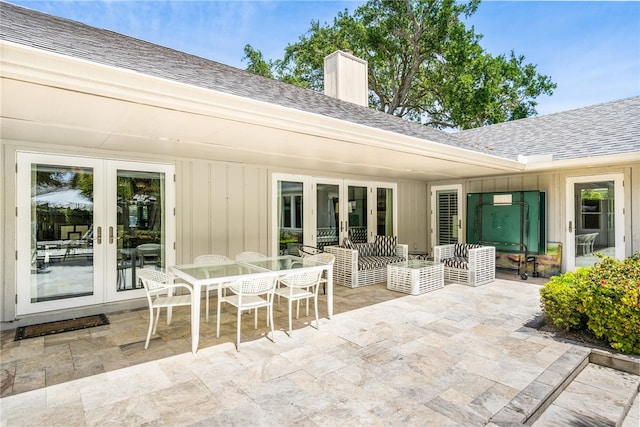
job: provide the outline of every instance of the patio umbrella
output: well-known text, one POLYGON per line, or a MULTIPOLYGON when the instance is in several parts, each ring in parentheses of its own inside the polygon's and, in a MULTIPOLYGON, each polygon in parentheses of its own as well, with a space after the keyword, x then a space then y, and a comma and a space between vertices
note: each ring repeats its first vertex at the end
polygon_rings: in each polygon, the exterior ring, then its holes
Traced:
POLYGON ((93 202, 85 196, 77 189, 63 189, 65 190, 56 191, 37 195, 32 197, 32 202, 38 205, 42 205, 47 204, 51 207, 77 209, 90 211, 93 207, 93 202))

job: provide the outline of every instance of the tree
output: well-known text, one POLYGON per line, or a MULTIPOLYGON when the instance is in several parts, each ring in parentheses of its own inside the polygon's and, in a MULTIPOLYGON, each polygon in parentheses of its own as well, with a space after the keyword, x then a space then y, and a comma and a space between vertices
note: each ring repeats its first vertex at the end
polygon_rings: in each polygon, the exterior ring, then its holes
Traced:
POLYGON ((536 114, 537 97, 544 94, 550 95, 556 86, 548 76, 538 74, 535 65, 525 63, 525 57, 512 52, 508 55, 491 56, 479 44, 482 37, 461 20, 476 12, 480 0, 462 3, 451 0, 371 0, 356 9, 351 16, 346 9, 338 14, 332 25, 312 22, 309 31, 295 43, 287 45, 283 60, 264 61, 260 52, 247 45, 245 51, 249 64, 248 69, 263 75, 271 75, 280 80, 320 91, 323 85, 323 58, 338 49, 351 51, 368 62, 368 82, 370 93, 370 107, 436 128, 469 128, 522 118, 536 114), (268 66, 268 74, 263 71, 268 66))

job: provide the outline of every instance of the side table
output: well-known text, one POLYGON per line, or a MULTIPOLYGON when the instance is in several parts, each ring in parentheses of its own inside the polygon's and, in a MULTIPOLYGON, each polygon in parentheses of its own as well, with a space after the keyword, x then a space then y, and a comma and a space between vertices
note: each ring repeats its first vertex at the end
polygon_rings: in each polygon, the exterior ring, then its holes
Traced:
POLYGON ((387 269, 387 289, 414 295, 418 295, 435 290, 440 289, 444 287, 444 264, 438 262, 418 260, 417 259, 388 264, 387 269))

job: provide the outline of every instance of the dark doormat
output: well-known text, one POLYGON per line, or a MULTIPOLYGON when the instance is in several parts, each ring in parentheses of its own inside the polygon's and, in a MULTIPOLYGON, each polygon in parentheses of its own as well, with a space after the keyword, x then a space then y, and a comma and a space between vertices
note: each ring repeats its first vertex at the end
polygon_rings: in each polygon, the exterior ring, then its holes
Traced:
POLYGON ((60 333, 82 329, 100 326, 109 324, 109 320, 105 314, 101 314, 90 316, 52 322, 20 327, 16 329, 15 341, 25 339, 60 333))

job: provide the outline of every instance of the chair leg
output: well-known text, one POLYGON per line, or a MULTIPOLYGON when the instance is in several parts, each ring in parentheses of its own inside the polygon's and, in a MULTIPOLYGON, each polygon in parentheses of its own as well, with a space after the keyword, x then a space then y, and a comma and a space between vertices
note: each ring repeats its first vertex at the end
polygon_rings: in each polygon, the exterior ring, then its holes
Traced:
POLYGON ((219 299, 218 299, 217 303, 216 322, 217 326, 216 327, 216 338, 219 338, 220 336, 220 327, 221 307, 221 303, 219 299))
POLYGON ((314 301, 314 305, 316 321, 316 329, 320 330, 319 329, 319 317, 318 312, 317 293, 317 289, 315 294, 314 301))
POLYGON ((291 338, 292 334, 292 300, 289 298, 287 299, 288 303, 288 311, 289 331, 289 335, 291 338))
POLYGON ((153 334, 155 335, 156 334, 157 326, 159 320, 160 314, 160 307, 157 308, 156 317, 154 323, 154 325, 152 333, 153 334))
POLYGON ((255 313, 254 316, 254 329, 256 329, 257 331, 258 317, 258 309, 256 308, 254 308, 255 313))
POLYGON ((149 324, 147 336, 145 344, 145 350, 147 349, 149 344, 150 338, 152 334, 152 331, 154 323, 153 309, 151 306, 149 309, 149 324))
POLYGON ((236 348, 239 353, 239 348, 241 332, 241 312, 240 308, 238 308, 237 317, 237 339, 236 348))
POLYGON ((272 338, 272 342, 275 342, 275 332, 273 318, 273 300, 271 304, 267 307, 268 311, 268 322, 269 322, 271 326, 272 338))
POLYGON ((210 305, 209 298, 209 287, 207 287, 205 293, 206 302, 205 303, 205 309, 206 311, 205 320, 208 324, 209 320, 209 303, 210 305))

